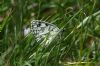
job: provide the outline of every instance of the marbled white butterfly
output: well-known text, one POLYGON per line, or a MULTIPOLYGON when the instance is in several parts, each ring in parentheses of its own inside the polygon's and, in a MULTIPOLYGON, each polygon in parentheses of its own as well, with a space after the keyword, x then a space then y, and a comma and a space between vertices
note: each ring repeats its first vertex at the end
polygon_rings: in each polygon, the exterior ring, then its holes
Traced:
POLYGON ((49 42, 50 43, 54 38, 54 36, 55 38, 58 33, 59 33, 60 29, 56 26, 50 23, 45 22, 45 21, 38 20, 35 20, 31 21, 31 30, 34 35, 35 36, 37 41, 40 41, 46 39, 47 43, 49 42))

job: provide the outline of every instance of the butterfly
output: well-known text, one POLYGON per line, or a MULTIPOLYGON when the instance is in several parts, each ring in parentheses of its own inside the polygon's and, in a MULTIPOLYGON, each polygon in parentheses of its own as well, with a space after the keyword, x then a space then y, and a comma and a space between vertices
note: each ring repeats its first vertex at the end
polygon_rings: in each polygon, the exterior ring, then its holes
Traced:
POLYGON ((46 40, 47 43, 50 43, 56 36, 59 32, 60 30, 58 27, 53 24, 43 21, 39 20, 35 20, 31 21, 31 31, 33 35, 34 33, 34 37, 35 36, 37 41, 46 40))

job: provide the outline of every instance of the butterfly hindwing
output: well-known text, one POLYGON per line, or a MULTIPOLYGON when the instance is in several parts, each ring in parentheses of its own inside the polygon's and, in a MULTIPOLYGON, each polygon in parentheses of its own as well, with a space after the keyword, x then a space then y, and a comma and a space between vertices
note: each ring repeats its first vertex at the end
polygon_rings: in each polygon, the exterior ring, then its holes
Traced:
POLYGON ((51 40, 56 33, 59 32, 60 29, 54 25, 53 24, 42 21, 38 20, 33 20, 31 23, 31 28, 32 32, 35 36, 38 42, 39 41, 45 38, 46 38, 47 34, 48 36, 48 40, 51 40))

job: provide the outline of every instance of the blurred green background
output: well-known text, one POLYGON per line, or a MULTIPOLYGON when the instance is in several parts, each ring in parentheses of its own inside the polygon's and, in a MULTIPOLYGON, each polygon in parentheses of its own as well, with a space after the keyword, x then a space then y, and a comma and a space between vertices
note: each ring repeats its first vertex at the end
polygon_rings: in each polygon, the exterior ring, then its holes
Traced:
POLYGON ((99 66, 100 64, 100 0, 0 0, 0 66, 99 66), (56 41, 52 41, 52 43, 47 46, 44 46, 45 43, 42 44, 38 42, 36 42, 34 36, 30 34, 27 36, 23 36, 24 26, 26 26, 30 28, 31 20, 41 20, 52 23, 53 24, 57 26, 63 31, 61 37, 61 39, 56 39, 56 41))

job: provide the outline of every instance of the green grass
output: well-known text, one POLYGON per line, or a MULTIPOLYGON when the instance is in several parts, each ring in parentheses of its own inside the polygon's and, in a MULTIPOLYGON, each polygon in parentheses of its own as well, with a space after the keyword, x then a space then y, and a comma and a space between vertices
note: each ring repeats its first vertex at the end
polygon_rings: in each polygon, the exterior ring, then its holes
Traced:
POLYGON ((1 0, 0 3, 0 66, 32 66, 30 65, 37 66, 99 66, 100 64, 100 9, 99 5, 100 1, 98 0, 11 0, 7 1, 5 0, 1 0), (56 39, 49 44, 50 45, 45 46, 45 42, 40 43, 35 41, 35 38, 30 33, 26 38, 23 34, 23 27, 25 26, 29 26, 29 28, 31 23, 30 23, 33 19, 37 20, 41 20, 45 21, 50 22, 60 28, 62 32, 61 39, 56 39))

